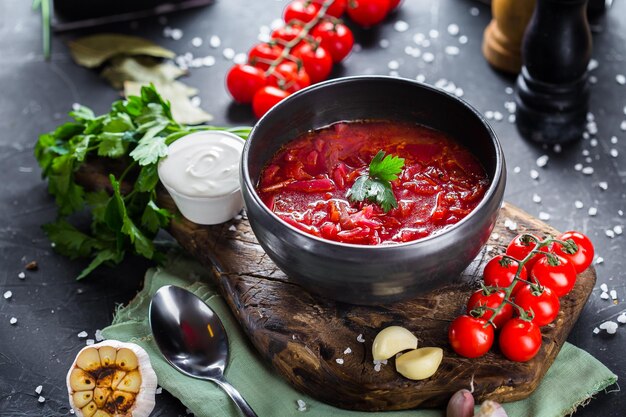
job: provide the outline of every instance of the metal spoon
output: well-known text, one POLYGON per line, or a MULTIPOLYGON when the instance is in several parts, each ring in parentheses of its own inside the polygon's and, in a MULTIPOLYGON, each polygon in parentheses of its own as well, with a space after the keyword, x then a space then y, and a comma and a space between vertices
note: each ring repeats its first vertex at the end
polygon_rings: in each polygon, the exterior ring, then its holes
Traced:
POLYGON ((149 315, 150 324, 155 341, 164 357, 174 368, 191 377, 213 381, 229 395, 246 417, 257 417, 257 415, 236 389, 224 379, 224 371, 229 355, 227 335, 220 319, 208 305, 194 294, 182 288, 170 285, 162 287, 155 293, 150 304, 149 315))

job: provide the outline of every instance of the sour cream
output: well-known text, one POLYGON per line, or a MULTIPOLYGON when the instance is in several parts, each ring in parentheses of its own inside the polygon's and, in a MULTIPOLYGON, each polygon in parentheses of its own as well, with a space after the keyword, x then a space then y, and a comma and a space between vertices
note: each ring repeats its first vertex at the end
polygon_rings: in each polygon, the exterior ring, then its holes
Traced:
POLYGON ((239 166, 244 144, 242 139, 230 133, 219 131, 207 131, 194 133, 180 138, 168 147, 168 155, 160 161, 158 168, 159 178, 173 199, 183 216, 194 222, 201 224, 216 224, 224 222, 235 216, 243 207, 239 178, 239 166))

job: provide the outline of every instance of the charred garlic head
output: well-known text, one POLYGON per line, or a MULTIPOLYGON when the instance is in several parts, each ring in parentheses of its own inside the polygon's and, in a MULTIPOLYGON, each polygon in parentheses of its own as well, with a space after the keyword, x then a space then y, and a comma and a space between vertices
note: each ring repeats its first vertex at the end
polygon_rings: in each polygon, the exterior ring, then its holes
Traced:
POLYGON ((92 417, 147 417, 154 407, 157 378, 152 368, 147 352, 136 344, 119 342, 114 340, 109 340, 83 348, 78 354, 67 375, 67 386, 70 403, 77 416, 92 417))

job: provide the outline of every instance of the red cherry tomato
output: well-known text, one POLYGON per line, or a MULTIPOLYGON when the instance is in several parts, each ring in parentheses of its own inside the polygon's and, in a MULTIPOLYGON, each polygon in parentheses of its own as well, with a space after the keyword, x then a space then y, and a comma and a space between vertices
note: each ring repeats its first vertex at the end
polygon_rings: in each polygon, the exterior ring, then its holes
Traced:
POLYGON ((450 343, 455 352, 460 355, 469 358, 479 357, 485 354, 492 346, 494 339, 494 331, 492 325, 486 325, 487 321, 481 318, 477 318, 467 315, 463 315, 456 318, 451 324, 449 328, 448 335, 450 343))
POLYGON ((271 36, 272 39, 281 40, 285 42, 289 42, 299 36, 303 29, 302 25, 298 23, 292 23, 272 31, 271 36))
POLYGON ((536 280, 543 286, 550 288, 558 297, 562 297, 571 291, 575 284, 576 280, 576 272, 572 264, 564 257, 552 254, 551 256, 545 256, 535 263, 531 271, 531 278, 536 280))
MULTIPOLYGON (((482 289, 473 293, 468 302, 467 309, 468 315, 474 309, 483 306, 495 309, 499 307, 504 301, 505 295, 504 291, 499 290, 486 295, 482 289)), ((504 303, 502 310, 494 317, 493 322, 498 329, 502 327, 513 315, 513 310, 512 305, 508 303, 504 303)), ((488 321, 493 315, 493 311, 486 310, 481 318, 488 321)))
POLYGON ((334 62, 341 62, 350 52, 354 44, 354 38, 350 29, 342 23, 336 23, 329 21, 323 21, 316 26, 311 30, 311 35, 319 41, 321 46, 329 52, 334 62))
POLYGON ((581 273, 590 265, 593 260, 594 254, 594 248, 589 238, 580 232, 572 231, 568 231, 557 238, 562 241, 573 240, 576 245, 578 250, 574 253, 568 253, 563 246, 557 243, 552 244, 554 253, 567 258, 574 267, 577 273, 581 273))
POLYGON ((248 54, 248 58, 250 65, 260 68, 264 70, 268 69, 272 61, 278 58, 281 54, 284 48, 280 45, 272 43, 261 43, 257 44, 251 48, 248 54))
POLYGON ((314 19, 321 8, 321 4, 311 2, 307 0, 294 0, 285 7, 283 14, 283 20, 287 23, 294 21, 298 21, 306 23, 314 19))
POLYGON ((265 86, 257 92, 254 96, 252 103, 253 111, 256 117, 259 118, 263 116, 266 112, 276 104, 289 95, 289 93, 276 87, 272 86, 265 86))
POLYGON ((232 67, 228 73, 226 79, 227 88, 234 100, 240 103, 251 103, 256 92, 266 85, 267 80, 263 70, 259 68, 246 64, 239 64, 232 67))
POLYGON ((560 303, 558 298, 549 287, 540 287, 539 291, 534 291, 531 285, 527 284, 519 289, 514 300, 517 305, 528 311, 532 310, 534 316, 532 322, 541 327, 554 321, 558 315, 560 303))
MULTIPOLYGON (((483 272, 483 278, 486 285, 496 287, 506 288, 512 283, 518 269, 519 263, 503 257, 501 254, 491 259, 487 264, 483 272)), ((527 272, 525 267, 522 267, 519 278, 527 281, 527 272)), ((518 291, 522 283, 518 281, 512 292, 512 296, 518 291)))
POLYGON ((402 0, 390 0, 390 6, 389 10, 391 11, 397 8, 400 4, 402 0))
MULTIPOLYGON (((506 254, 520 261, 524 259, 537 245, 534 240, 528 237, 528 234, 519 234, 511 241, 506 250, 506 254)), ((536 253, 524 266, 530 271, 535 262, 543 256, 536 253)), ((547 248, 543 246, 540 250, 547 252, 547 248)), ((535 236, 538 241, 540 239, 535 236)))
MULTIPOLYGON (((328 8, 325 15, 329 15, 334 17, 339 18, 345 13, 347 6, 348 0, 335 0, 328 8)), ((321 4, 325 1, 323 0, 318 0, 316 1, 321 4)))
POLYGON ((289 61, 285 61, 280 64, 274 69, 273 73, 268 76, 267 81, 267 85, 275 86, 290 93, 292 93, 301 89, 307 87, 311 84, 310 78, 304 69, 299 67, 295 62, 289 61))
POLYGON ((348 5, 347 12, 350 18, 356 23, 365 27, 369 27, 380 23, 387 15, 390 9, 390 0, 351 0, 348 5))
POLYGON ((541 348, 542 338, 540 330, 538 326, 531 322, 525 321, 519 318, 513 318, 506 323, 500 332, 499 341, 500 350, 509 360, 520 362, 527 362, 535 356, 541 348))
POLYGON ((327 79, 332 70, 333 62, 332 58, 328 52, 321 46, 316 47, 308 42, 302 42, 292 50, 292 55, 302 60, 302 63, 307 74, 309 75, 311 83, 316 83, 327 79))

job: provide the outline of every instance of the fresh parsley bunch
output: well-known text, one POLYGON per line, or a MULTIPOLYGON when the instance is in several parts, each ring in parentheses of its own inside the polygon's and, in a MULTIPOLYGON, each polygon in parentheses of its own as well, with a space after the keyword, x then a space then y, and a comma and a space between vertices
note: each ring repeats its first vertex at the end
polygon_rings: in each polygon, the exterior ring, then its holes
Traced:
POLYGON ((92 258, 91 263, 79 274, 78 279, 85 277, 101 264, 119 264, 128 251, 158 261, 162 255, 155 249, 153 240, 159 229, 168 225, 174 214, 156 204, 156 187, 159 180, 157 170, 158 160, 167 154, 167 146, 179 138, 193 132, 203 130, 226 130, 247 139, 250 129, 245 127, 227 128, 208 126, 188 126, 177 123, 172 116, 169 103, 163 99, 151 84, 141 89, 141 96, 132 96, 127 99, 114 102, 109 113, 97 116, 87 107, 79 106, 68 114, 75 120, 64 124, 53 131, 40 136, 35 148, 35 156, 42 169, 42 176, 48 179, 48 190, 56 199, 59 217, 55 222, 42 226, 58 252, 71 258, 84 257, 92 258), (112 193, 102 190, 93 192, 87 191, 75 181, 75 174, 82 165, 89 163, 94 158, 115 159, 127 167, 117 179, 114 174, 108 174, 112 193), (86 207, 90 208, 92 219, 90 233, 83 233, 68 222, 66 217, 86 207), (130 191, 122 194, 122 182, 134 182, 130 191))

